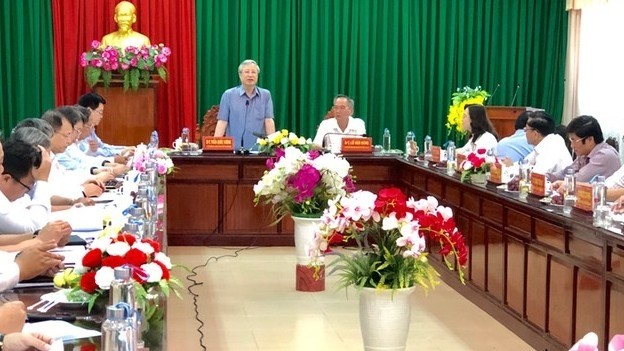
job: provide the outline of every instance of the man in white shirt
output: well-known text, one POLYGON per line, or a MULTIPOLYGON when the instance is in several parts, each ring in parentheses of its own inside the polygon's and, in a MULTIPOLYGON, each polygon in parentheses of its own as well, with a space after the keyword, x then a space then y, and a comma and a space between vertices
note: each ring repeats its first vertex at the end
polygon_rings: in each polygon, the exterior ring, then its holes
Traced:
POLYGON ((524 158, 533 166, 532 172, 544 175, 550 178, 553 173, 559 172, 569 166, 572 162, 571 154, 569 152, 562 137, 554 133, 555 129, 555 124, 552 118, 546 113, 542 111, 533 113, 530 117, 525 128, 526 136, 528 143, 534 146, 534 150, 524 158))
POLYGON ((2 157, 3 169, 0 179, 0 233, 32 233, 40 229, 47 223, 51 208, 51 192, 48 182, 51 164, 48 152, 41 145, 37 148, 20 140, 9 139, 2 147, 2 157), (20 206, 14 202, 29 192, 31 193, 32 199, 26 206, 20 206))
POLYGON ((366 134, 365 124, 362 119, 352 117, 354 109, 354 100, 345 95, 337 95, 334 99, 332 111, 334 118, 325 119, 318 128, 317 133, 314 139, 313 143, 326 149, 330 149, 334 153, 339 153, 341 148, 342 135, 362 136, 366 134))

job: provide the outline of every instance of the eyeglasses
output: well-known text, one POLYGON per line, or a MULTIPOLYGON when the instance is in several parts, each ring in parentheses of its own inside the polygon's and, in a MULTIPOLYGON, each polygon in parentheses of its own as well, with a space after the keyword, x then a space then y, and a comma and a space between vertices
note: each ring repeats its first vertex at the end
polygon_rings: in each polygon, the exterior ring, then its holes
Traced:
POLYGON ((530 131, 534 131, 536 129, 529 127, 525 127, 524 130, 526 132, 530 131))
POLYGON ((581 138, 569 138, 569 140, 571 143, 575 143, 579 141, 581 141, 587 138, 585 137, 581 138))
POLYGON ((72 133, 74 132, 73 130, 67 133, 54 132, 56 133, 54 134, 58 134, 66 138, 66 139, 70 139, 72 137, 72 133))
POLYGON ((26 189, 27 189, 27 192, 30 192, 32 187, 28 186, 22 182, 15 176, 11 174, 9 174, 13 180, 20 184, 21 185, 26 189))
POLYGON ((97 113, 101 116, 103 116, 103 110, 99 110, 95 109, 96 110, 92 110, 92 111, 97 113))

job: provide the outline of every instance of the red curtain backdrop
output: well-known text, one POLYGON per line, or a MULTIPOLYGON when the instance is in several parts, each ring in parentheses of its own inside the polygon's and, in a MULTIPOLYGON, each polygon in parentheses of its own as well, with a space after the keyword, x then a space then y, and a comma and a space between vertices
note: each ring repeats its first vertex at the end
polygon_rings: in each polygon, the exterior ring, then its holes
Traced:
MULTIPOLYGON (((189 127, 191 131, 195 130, 197 105, 196 82, 196 41, 195 0, 131 0, 137 10, 137 21, 132 28, 149 37, 152 44, 163 43, 173 51, 166 65, 168 72, 168 83, 159 83, 157 91, 157 102, 158 130, 162 146, 170 145, 174 139, 178 137, 183 127, 189 127)), ((80 96, 90 90, 84 81, 83 70, 79 65, 79 55, 89 48, 92 40, 100 40, 104 35, 118 29, 114 20, 114 8, 120 0, 52 0, 55 68, 55 100, 57 105, 75 104, 80 96)), ((150 136, 145 135, 146 143, 150 136)))

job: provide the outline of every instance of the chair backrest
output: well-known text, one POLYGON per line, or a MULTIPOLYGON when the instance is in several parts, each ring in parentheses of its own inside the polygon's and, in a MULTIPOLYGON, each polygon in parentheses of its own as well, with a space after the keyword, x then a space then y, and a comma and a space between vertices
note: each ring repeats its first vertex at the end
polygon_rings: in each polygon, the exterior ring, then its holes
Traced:
POLYGON ((201 125, 198 125, 197 128, 198 129, 196 134, 197 138, 197 142, 200 143, 203 136, 213 136, 216 128, 217 122, 217 118, 219 110, 219 105, 213 105, 205 114, 202 121, 201 125))

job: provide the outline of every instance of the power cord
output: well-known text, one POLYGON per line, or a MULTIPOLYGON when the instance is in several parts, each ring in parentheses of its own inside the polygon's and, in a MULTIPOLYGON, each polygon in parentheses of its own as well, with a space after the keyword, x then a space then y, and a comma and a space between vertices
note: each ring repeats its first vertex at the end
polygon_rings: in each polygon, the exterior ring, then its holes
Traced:
POLYGON ((205 324, 199 317, 199 307, 198 302, 199 294, 192 291, 193 288, 204 284, 203 282, 196 280, 198 273, 198 269, 207 267, 208 263, 212 261, 218 262, 220 259, 228 257, 233 258, 237 258, 242 251, 253 249, 257 236, 252 243, 247 247, 235 249, 227 248, 223 248, 226 250, 236 250, 231 254, 227 254, 219 256, 210 256, 203 264, 195 266, 190 270, 190 274, 186 276, 186 279, 192 283, 187 288, 188 293, 193 296, 193 303, 195 316, 195 320, 199 322, 199 325, 196 329, 200 335, 199 339, 199 343, 203 351, 207 351, 207 347, 203 343, 204 336, 202 329, 205 324))
MULTIPOLYGON (((198 273, 198 269, 207 267, 208 263, 212 261, 218 262, 221 259, 226 257, 237 258, 240 252, 256 248, 255 244, 258 238, 258 234, 255 235, 251 243, 245 247, 236 249, 232 248, 222 248, 225 250, 234 250, 233 254, 227 254, 219 256, 211 256, 202 264, 193 267, 190 271, 191 273, 185 277, 191 283, 187 288, 188 293, 193 296, 193 302, 195 319, 199 324, 198 328, 196 329, 200 335, 199 339, 199 343, 203 351, 207 351, 207 347, 203 343, 204 336, 202 329, 205 324, 199 317, 199 307, 198 302, 199 294, 192 291, 193 288, 205 284, 202 282, 197 280, 198 273)), ((223 224, 224 220, 231 211, 238 195, 239 184, 238 181, 230 204, 229 206, 213 230, 211 234, 216 233, 223 224)), ((248 153, 243 155, 243 159, 248 153)))

